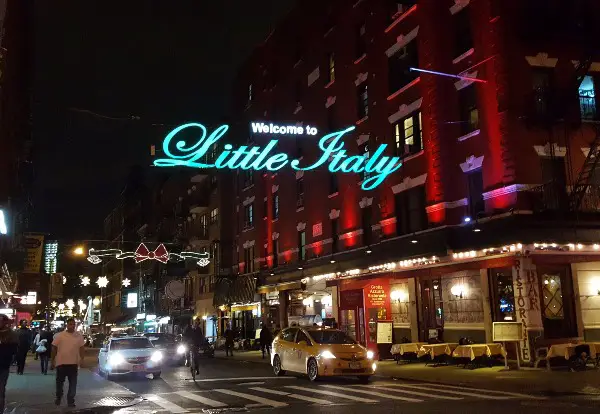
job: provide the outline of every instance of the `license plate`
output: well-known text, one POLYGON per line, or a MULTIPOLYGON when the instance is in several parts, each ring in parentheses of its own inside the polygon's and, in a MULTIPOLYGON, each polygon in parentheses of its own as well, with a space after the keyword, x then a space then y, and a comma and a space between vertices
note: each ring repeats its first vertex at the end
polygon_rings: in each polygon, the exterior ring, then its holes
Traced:
POLYGON ((349 363, 349 368, 352 369, 359 369, 361 368, 361 364, 359 363, 353 362, 355 363, 350 362, 352 363, 349 363))
POLYGON ((143 365, 133 365, 133 367, 132 371, 135 372, 141 372, 145 371, 145 366, 143 365))

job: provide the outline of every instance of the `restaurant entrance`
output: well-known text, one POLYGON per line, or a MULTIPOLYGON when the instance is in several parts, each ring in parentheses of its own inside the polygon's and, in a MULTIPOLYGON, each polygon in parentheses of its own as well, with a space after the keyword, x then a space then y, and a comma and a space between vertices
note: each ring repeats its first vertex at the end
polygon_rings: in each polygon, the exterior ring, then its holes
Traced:
POLYGON ((339 328, 351 337, 363 345, 366 345, 365 330, 365 323, 363 299, 363 293, 361 288, 356 290, 349 290, 340 292, 340 301, 339 305, 340 323, 339 328))
POLYGON ((424 342, 437 339, 439 341, 443 342, 444 331, 443 314, 444 310, 440 276, 436 277, 424 277, 419 279, 419 286, 421 306, 419 316, 419 339, 424 342))

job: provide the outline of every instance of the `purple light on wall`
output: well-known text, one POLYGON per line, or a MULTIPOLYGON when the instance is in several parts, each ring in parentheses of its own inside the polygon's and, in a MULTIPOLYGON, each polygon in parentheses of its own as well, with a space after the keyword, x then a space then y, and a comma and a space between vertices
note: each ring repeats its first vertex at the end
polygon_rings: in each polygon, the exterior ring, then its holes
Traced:
POLYGON ((454 78, 470 81, 483 83, 487 83, 487 81, 485 80, 469 77, 464 76, 456 75, 440 72, 416 68, 411 67, 410 70, 412 71, 416 71, 421 72, 442 76, 454 78))

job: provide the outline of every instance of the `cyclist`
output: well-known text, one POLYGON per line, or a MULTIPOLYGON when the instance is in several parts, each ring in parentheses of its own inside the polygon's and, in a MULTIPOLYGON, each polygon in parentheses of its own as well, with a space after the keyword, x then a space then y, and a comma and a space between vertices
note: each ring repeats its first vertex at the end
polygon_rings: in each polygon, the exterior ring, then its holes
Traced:
POLYGON ((198 317, 194 322, 193 326, 189 325, 183 335, 184 341, 188 344, 191 354, 193 351, 193 359, 195 367, 196 373, 199 374, 199 352, 201 348, 205 341, 205 338, 201 327, 200 326, 200 320, 198 317))

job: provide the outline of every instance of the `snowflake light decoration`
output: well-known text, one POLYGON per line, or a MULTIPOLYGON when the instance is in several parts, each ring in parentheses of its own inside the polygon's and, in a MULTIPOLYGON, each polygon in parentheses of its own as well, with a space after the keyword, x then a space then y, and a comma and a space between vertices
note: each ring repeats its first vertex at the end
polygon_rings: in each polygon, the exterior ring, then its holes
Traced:
POLYGON ((87 276, 83 276, 81 279, 81 284, 84 286, 88 286, 90 283, 90 278, 87 276))
POLYGON ((66 284, 67 281, 67 277, 65 276, 63 276, 62 281, 63 285, 66 284))
POLYGON ((75 306, 75 301, 74 303, 73 299, 68 299, 65 303, 67 307, 71 309, 75 306))
POLYGON ((126 278, 122 280, 122 285, 125 287, 129 287, 131 283, 131 281, 127 278, 126 278))
POLYGON ((55 308, 56 306, 57 308, 57 304, 58 305, 56 301, 53 301, 51 304, 51 306, 55 308))
POLYGON ((64 310, 65 306, 66 305, 62 303, 58 305, 58 307, 61 311, 64 310))
POLYGON ((210 263, 210 256, 208 252, 202 253, 186 251, 178 253, 170 253, 162 243, 153 251, 149 250, 145 244, 141 243, 134 252, 125 252, 119 249, 112 249, 100 250, 90 249, 87 260, 93 264, 100 264, 105 256, 122 260, 130 258, 135 260, 138 263, 148 260, 155 260, 164 263, 171 261, 195 260, 198 266, 205 267, 210 263))
POLYGON ((98 278, 96 282, 97 284, 100 288, 106 288, 109 282, 107 277, 106 276, 102 276, 98 278))

